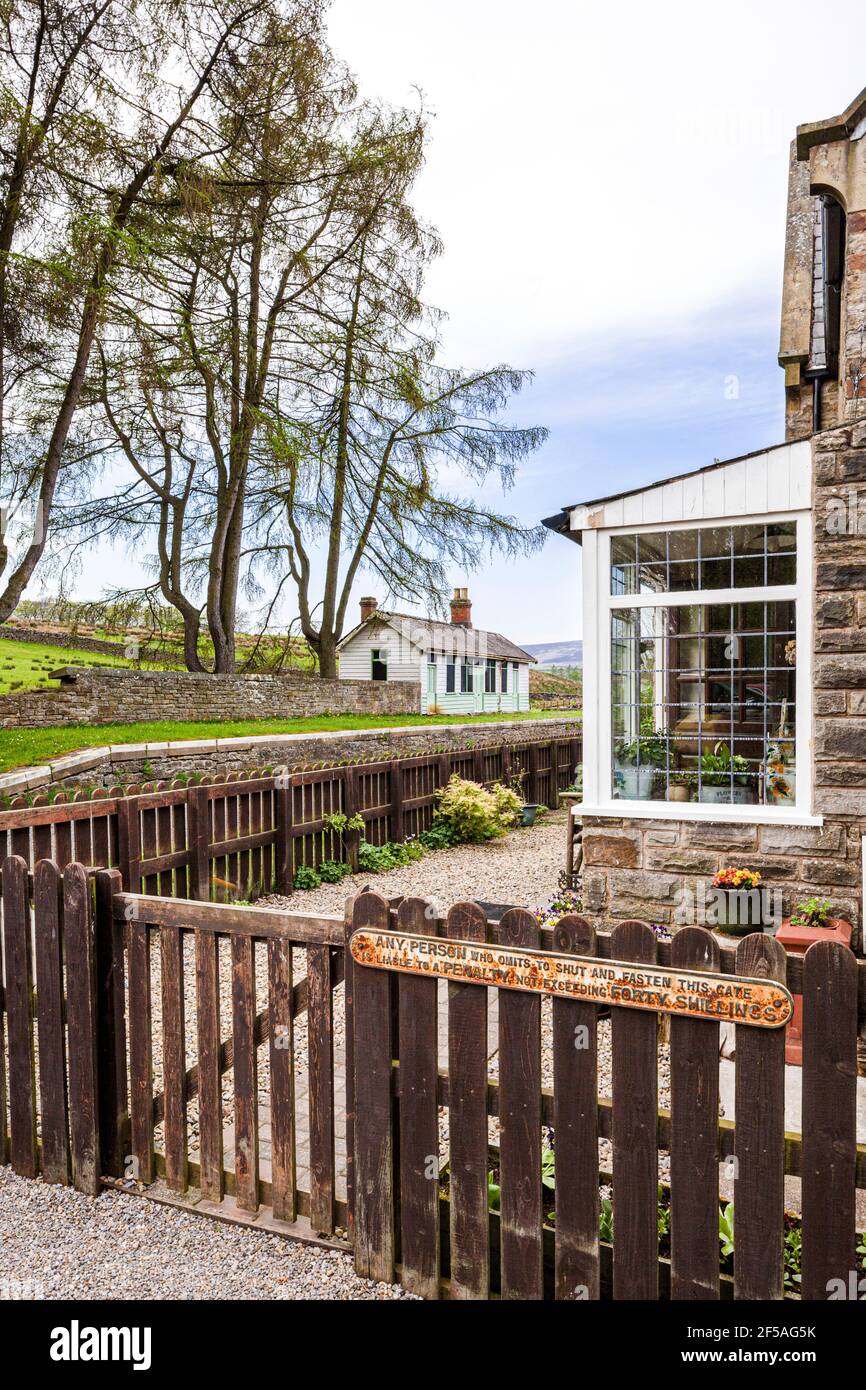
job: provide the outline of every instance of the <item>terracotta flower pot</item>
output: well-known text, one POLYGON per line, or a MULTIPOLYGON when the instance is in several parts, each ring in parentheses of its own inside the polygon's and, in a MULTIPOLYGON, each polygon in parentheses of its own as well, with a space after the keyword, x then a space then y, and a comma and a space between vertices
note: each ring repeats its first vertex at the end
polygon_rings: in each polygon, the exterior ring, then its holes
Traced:
MULTIPOLYGON (((849 947, 852 935, 852 925, 844 919, 829 919, 826 928, 797 926, 789 919, 784 919, 775 937, 792 954, 804 955, 812 944, 831 939, 849 947)), ((802 1066, 803 995, 794 995, 794 1014, 786 1029, 786 1050, 785 1057, 787 1065, 802 1066)))

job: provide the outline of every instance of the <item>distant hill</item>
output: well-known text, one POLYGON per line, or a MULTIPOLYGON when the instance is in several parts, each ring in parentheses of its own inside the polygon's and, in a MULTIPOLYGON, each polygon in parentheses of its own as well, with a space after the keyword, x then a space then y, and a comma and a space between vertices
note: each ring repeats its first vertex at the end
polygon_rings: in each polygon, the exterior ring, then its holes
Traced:
POLYGON ((521 643, 523 650, 534 656, 540 665, 561 667, 582 666, 582 654, 583 644, 581 640, 552 643, 531 644, 521 643))

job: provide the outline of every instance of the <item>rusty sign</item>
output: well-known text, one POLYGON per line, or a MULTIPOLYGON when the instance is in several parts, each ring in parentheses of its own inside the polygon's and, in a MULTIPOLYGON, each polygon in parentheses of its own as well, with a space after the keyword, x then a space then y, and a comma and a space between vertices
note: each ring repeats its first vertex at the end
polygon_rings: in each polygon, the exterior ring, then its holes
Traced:
POLYGON ((784 1026, 793 1017, 793 998, 785 986, 775 981, 578 956, 468 941, 361 929, 350 937, 351 956, 359 965, 505 989, 544 994, 588 1003, 614 1005, 718 1022, 730 1022, 772 1029, 784 1026))

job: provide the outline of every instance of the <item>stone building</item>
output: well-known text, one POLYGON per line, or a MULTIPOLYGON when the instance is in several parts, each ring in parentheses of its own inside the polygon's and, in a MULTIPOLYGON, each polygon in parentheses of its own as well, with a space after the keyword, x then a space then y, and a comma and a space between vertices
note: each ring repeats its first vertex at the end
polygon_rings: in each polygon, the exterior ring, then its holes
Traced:
POLYGON ((780 358, 785 373, 786 441, 781 445, 632 490, 569 506, 544 524, 583 547, 584 673, 584 804, 584 908, 604 923, 635 916, 672 924, 703 919, 709 878, 727 864, 758 869, 768 887, 779 888, 784 914, 805 897, 825 898, 861 932, 866 824, 866 159, 866 91, 842 116, 799 128, 792 152, 780 358))

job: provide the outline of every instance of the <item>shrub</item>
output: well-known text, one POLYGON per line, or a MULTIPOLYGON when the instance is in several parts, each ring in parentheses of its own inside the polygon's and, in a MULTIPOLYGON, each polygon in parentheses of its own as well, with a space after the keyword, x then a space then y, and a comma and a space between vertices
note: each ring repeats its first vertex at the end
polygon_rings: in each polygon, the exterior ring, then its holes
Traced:
POLYGON ((411 839, 404 842, 387 842, 381 846, 374 846, 365 841, 360 842, 358 853, 358 865, 360 870, 368 872, 382 872, 414 862, 423 857, 424 849, 418 840, 411 839))
POLYGON ((322 881, 320 875, 313 869, 306 866, 300 866, 295 873, 293 883, 295 889, 302 890, 311 890, 319 887, 322 881))
POLYGON ((449 848, 457 843, 457 838, 450 824, 437 814, 433 818, 432 827, 420 833, 419 840, 422 846, 428 850, 440 850, 449 848))
POLYGON ((494 799, 498 813, 503 824, 509 828, 515 826, 519 823, 523 803, 519 795, 508 786, 498 783, 491 788, 491 794, 494 799))
POLYGON ((449 826, 457 842, 480 843, 502 836, 516 819, 514 802, 519 807, 519 800, 513 792, 501 785, 490 792, 476 782, 461 779, 455 774, 438 794, 437 818, 449 826))
POLYGON ((318 870, 318 874, 321 881, 327 883, 340 883, 344 877, 352 874, 351 865, 333 860, 326 860, 321 863, 318 870))

